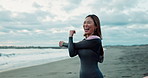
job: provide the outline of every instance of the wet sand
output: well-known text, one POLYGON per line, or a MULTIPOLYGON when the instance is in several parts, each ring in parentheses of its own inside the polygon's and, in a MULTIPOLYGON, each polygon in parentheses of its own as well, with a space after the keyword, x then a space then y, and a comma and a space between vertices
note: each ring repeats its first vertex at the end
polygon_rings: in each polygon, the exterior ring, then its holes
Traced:
MULTIPOLYGON (((104 48, 106 48, 105 53, 105 59, 103 63, 102 64, 98 64, 100 69, 102 72, 104 76, 104 78, 142 78, 146 76, 148 76, 148 45, 144 45, 142 46, 109 46, 104 48)), ((46 64, 29 67, 16 69, 14 70, 3 72, 0 73, 0 78, 79 78, 80 62, 78 57, 73 57, 75 58, 65 59, 67 60, 58 61, 46 64)))

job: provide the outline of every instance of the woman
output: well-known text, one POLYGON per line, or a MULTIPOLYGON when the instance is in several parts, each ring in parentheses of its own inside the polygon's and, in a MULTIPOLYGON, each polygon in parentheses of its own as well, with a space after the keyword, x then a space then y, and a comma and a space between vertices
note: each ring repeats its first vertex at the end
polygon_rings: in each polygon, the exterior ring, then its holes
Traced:
POLYGON ((74 57, 74 56, 78 55, 81 61, 81 67, 80 74, 80 78, 103 78, 103 76, 101 72, 98 67, 98 62, 102 63, 103 61, 104 54, 101 41, 102 38, 101 31, 99 18, 95 15, 88 15, 85 19, 83 26, 85 39, 77 43, 73 43, 73 35, 75 34, 75 30, 70 30, 69 37, 69 42, 68 44, 62 41, 59 42, 59 46, 63 46, 68 47, 70 57, 74 57))

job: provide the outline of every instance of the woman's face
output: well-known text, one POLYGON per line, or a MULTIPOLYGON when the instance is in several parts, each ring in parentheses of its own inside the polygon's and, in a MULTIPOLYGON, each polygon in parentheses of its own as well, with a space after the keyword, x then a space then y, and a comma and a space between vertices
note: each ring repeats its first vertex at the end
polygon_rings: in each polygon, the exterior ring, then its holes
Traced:
POLYGON ((86 35, 90 36, 91 35, 93 34, 95 29, 96 29, 96 27, 92 18, 91 17, 87 17, 84 22, 83 27, 85 34, 86 35))

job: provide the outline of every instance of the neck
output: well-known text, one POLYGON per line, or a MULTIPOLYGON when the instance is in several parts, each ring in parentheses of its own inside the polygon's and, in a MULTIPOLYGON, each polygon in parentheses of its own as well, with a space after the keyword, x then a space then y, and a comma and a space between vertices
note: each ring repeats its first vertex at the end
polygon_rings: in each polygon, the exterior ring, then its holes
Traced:
POLYGON ((86 39, 87 38, 90 36, 92 36, 92 34, 88 35, 85 35, 86 39))

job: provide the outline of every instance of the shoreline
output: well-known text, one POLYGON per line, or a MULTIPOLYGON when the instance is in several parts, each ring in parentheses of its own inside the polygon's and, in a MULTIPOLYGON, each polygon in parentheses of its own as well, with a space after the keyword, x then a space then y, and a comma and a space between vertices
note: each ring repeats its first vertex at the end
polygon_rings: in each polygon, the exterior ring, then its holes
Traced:
POLYGON ((1 59, 0 66, 0 72, 6 71, 18 68, 30 67, 31 66, 44 64, 56 61, 65 59, 69 58, 68 53, 66 49, 41 49, 39 50, 35 49, 29 50, 31 49, 15 49, 17 50, 11 49, 7 49, 3 50, 0 50, 0 54, 1 52, 2 56, 0 56, 0 61, 1 59))
MULTIPOLYGON (((142 78, 148 76, 148 63, 146 60, 148 57, 148 55, 146 54, 148 50, 148 46, 114 46, 110 46, 108 47, 104 47, 106 48, 105 53, 105 58, 103 63, 99 64, 98 64, 100 69, 104 76, 104 78, 142 78)), ((21 68, 14 70, 3 72, 0 73, 0 78, 79 78, 80 62, 78 56, 73 58, 58 61, 45 64, 34 66, 23 68, 21 68)))
POLYGON ((50 78, 48 77, 53 78, 59 78, 59 77, 63 78, 67 77, 65 78, 69 78, 69 76, 76 78, 78 78, 79 70, 79 59, 78 57, 74 57, 74 58, 62 60, 61 61, 57 61, 45 64, 33 66, 24 68, 21 68, 13 70, 2 72, 0 72, 0 78, 2 77, 3 78, 22 78, 20 77, 27 78, 50 78), (73 64, 73 66, 69 66, 69 64, 73 64), (68 70, 67 68, 68 66, 68 70))
POLYGON ((10 68, 6 70, 1 70, 0 73, 11 71, 19 69, 31 67, 36 66, 48 64, 60 61, 62 61, 70 58, 67 57, 65 57, 59 60, 60 59, 57 59, 53 60, 47 63, 48 62, 42 63, 38 63, 32 64, 28 64, 24 66, 20 66, 12 68, 10 68))
MULTIPOLYGON (((66 47, 52 46, 0 46, 0 49, 68 49, 66 47)), ((106 45, 103 47, 114 47, 112 46, 117 47, 121 47, 134 46, 148 46, 148 44, 134 44, 136 45, 132 44, 134 45, 106 45)))

